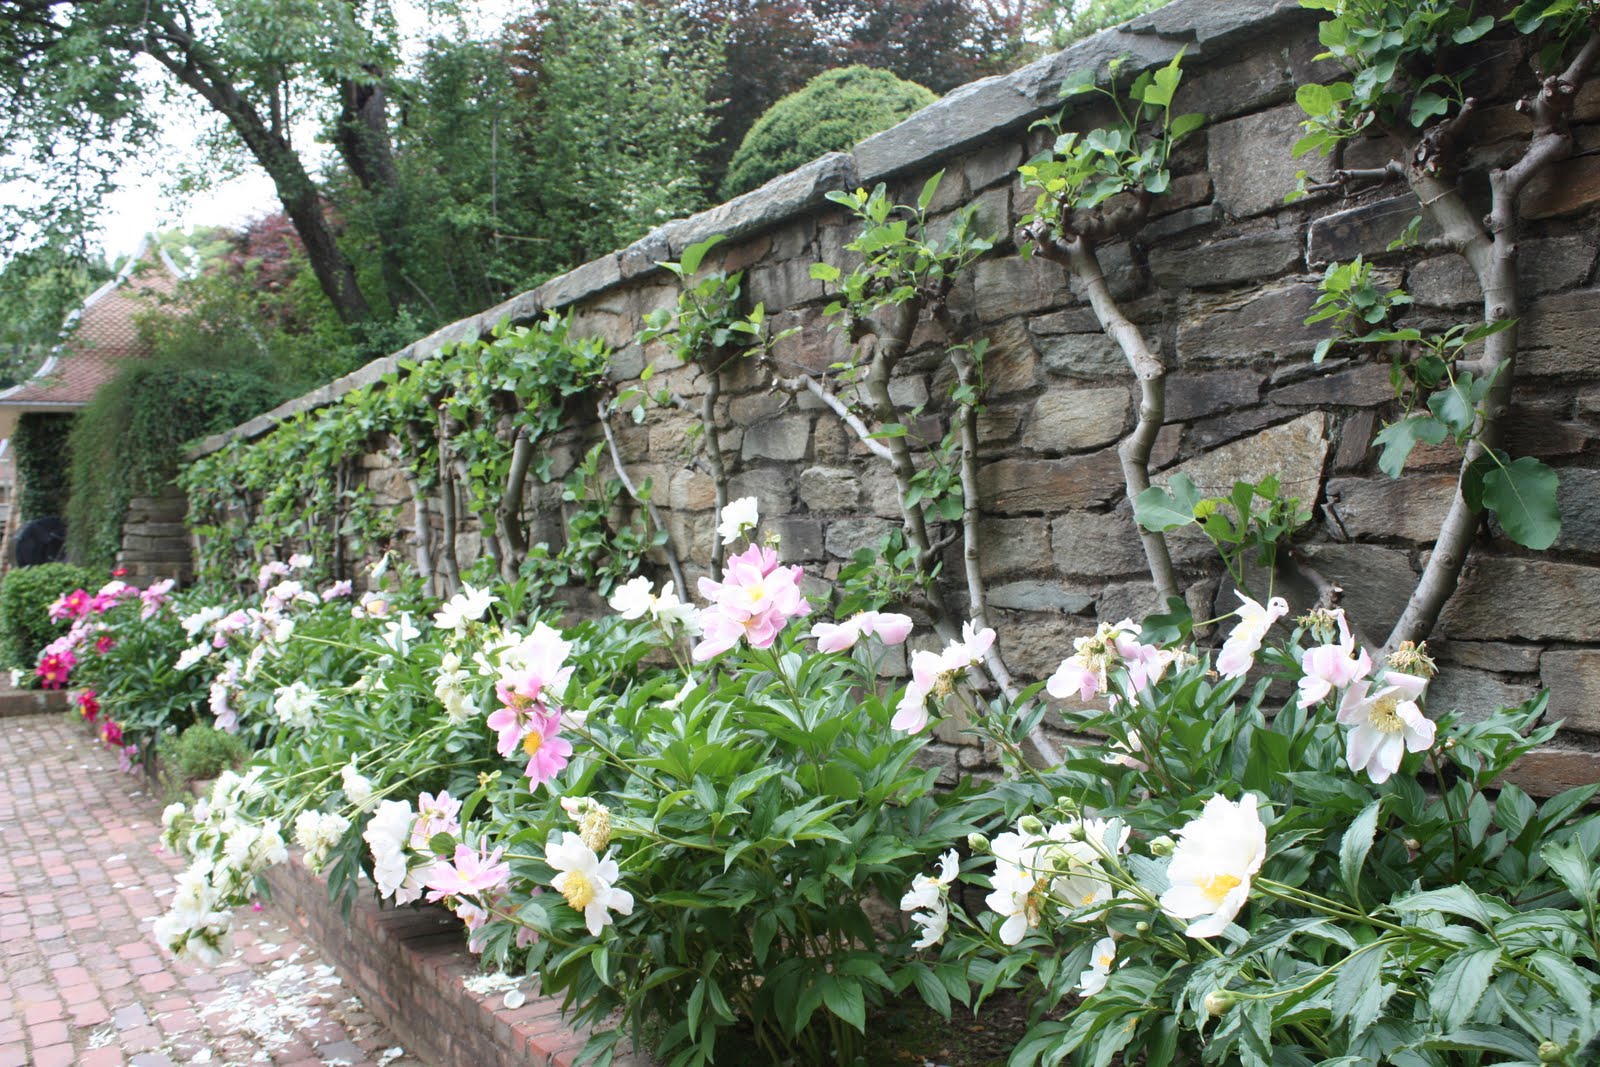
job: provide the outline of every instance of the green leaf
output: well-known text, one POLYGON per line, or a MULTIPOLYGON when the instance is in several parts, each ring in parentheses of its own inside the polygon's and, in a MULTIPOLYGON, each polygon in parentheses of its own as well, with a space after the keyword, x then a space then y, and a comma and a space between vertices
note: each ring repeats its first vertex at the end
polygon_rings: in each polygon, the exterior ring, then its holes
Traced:
POLYGON ((1363 1032, 1379 1014, 1382 1002, 1382 968, 1387 956, 1387 947, 1381 944, 1357 950, 1338 970, 1333 986, 1330 1003, 1331 1019, 1335 1024, 1349 1019, 1348 1032, 1354 1035, 1363 1032))
POLYGON ((827 263, 818 262, 811 264, 809 271, 812 279, 827 282, 834 282, 842 275, 839 268, 827 263))
POLYGON ((1421 92, 1412 102, 1409 114, 1409 120, 1414 127, 1421 127, 1434 117, 1443 115, 1448 111, 1449 103, 1444 97, 1432 92, 1421 92))
POLYGON ((1174 142, 1199 129, 1205 124, 1206 116, 1202 113, 1188 113, 1174 118, 1168 128, 1169 136, 1174 142))
POLYGON ((1533 953, 1531 960, 1533 967, 1554 986, 1561 999, 1571 1010, 1577 1019, 1593 1019, 1592 988, 1597 981, 1593 976, 1577 966, 1568 958, 1548 949, 1539 949, 1533 953))
POLYGON ((831 975, 824 975, 821 986, 823 1002, 832 1013, 864 1034, 866 1017, 863 991, 858 981, 841 979, 831 975))
POLYGON ((1538 1047, 1524 1035, 1502 1027, 1470 1026, 1458 1028, 1440 1036, 1428 1039, 1424 1044, 1425 1048, 1433 1050, 1488 1051, 1498 1052, 1528 1063, 1535 1063, 1539 1061, 1538 1047))
POLYGON ((1307 83, 1298 87, 1295 94, 1296 102, 1308 116, 1319 117, 1329 114, 1337 104, 1333 93, 1328 86, 1315 83, 1307 83))
POLYGON ((1178 474, 1171 479, 1170 490, 1157 486, 1152 486, 1139 494, 1135 502, 1135 518, 1139 525, 1152 531, 1163 532, 1194 523, 1196 507, 1202 498, 1188 475, 1178 474))
POLYGON ((1473 949, 1459 952, 1447 959, 1434 976, 1429 993, 1430 1008, 1446 1030, 1453 1030, 1471 1017, 1488 986, 1502 952, 1498 947, 1473 949))
POLYGON ((1348 889, 1354 894, 1358 891, 1361 868, 1374 842, 1378 819, 1383 801, 1382 796, 1367 806, 1352 822, 1341 841, 1339 862, 1341 878, 1348 889))
POLYGON ((1542 550, 1550 547, 1560 532, 1561 520, 1557 494, 1558 479, 1555 471, 1534 457, 1520 457, 1505 466, 1487 471, 1483 476, 1483 505, 1496 514, 1502 527, 1511 539, 1531 549, 1542 550))
POLYGON ((917 207, 919 211, 926 211, 934 199, 939 185, 944 175, 944 171, 940 170, 930 177, 925 183, 917 199, 917 207))
POLYGON ((1468 25, 1456 30, 1452 35, 1453 42, 1457 44, 1466 44, 1477 40, 1489 32, 1495 24, 1494 16, 1485 14, 1468 25))
POLYGON ((1447 427, 1433 416, 1413 415, 1386 426, 1376 437, 1374 442, 1382 448, 1379 460, 1379 468, 1392 478, 1398 478, 1410 453, 1417 443, 1440 444, 1447 434, 1447 427))
POLYGON ((1428 407, 1458 440, 1471 431, 1476 419, 1476 408, 1472 398, 1473 377, 1469 374, 1464 374, 1448 388, 1434 394, 1428 398, 1428 407))
POLYGON ((725 239, 724 235, 717 234, 687 247, 682 254, 679 264, 684 274, 691 275, 697 272, 707 252, 716 245, 725 239))

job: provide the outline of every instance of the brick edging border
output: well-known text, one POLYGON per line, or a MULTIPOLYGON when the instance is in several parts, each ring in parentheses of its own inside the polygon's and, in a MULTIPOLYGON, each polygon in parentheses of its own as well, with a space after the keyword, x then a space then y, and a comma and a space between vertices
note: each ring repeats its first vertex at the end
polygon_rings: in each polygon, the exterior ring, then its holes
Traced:
MULTIPOLYGON (((463 982, 482 973, 478 960, 465 948, 461 922, 438 905, 392 908, 380 907, 368 888, 360 893, 347 920, 329 897, 325 881, 305 867, 298 852, 292 852, 289 861, 269 869, 267 879, 274 899, 290 922, 299 927, 367 1008, 399 1037, 407 1052, 442 1067, 571 1067, 589 1032, 570 1025, 562 1016, 559 998, 532 996, 515 1010, 503 1007, 503 993, 474 994, 463 982)), ((616 1067, 643 1067, 647 1061, 619 1054, 616 1067)))

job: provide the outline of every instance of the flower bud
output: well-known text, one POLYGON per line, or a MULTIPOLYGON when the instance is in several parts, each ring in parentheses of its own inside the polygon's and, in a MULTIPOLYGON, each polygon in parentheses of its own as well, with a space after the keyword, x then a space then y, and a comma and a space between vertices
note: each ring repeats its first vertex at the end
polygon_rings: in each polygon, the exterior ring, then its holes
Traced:
POLYGON ((1405 838, 1402 843, 1409 853, 1416 853, 1420 851, 1421 847, 1421 842, 1414 838, 1405 838))
POLYGON ((1222 1015, 1238 1002, 1236 996, 1226 990, 1214 990, 1206 995, 1203 1005, 1207 1015, 1213 1017, 1222 1015))
POLYGON ((1150 925, 1147 921, 1140 921, 1136 922, 1134 928, 1136 933, 1141 934, 1149 933, 1150 925))
POLYGON ((1151 854, 1158 857, 1171 855, 1175 847, 1175 843, 1172 838, 1164 835, 1151 841, 1150 846, 1151 854))
POLYGON ((974 832, 970 834, 967 839, 968 848, 975 854, 985 854, 989 852, 990 848, 990 843, 988 838, 983 834, 974 832))
POLYGON ((1540 1063, 1561 1063, 1566 1057, 1566 1048, 1552 1040, 1547 1039, 1538 1045, 1538 1055, 1540 1063))
POLYGON ((1026 815, 1021 818, 1018 823, 1018 827, 1023 833, 1034 836, 1044 833, 1044 824, 1036 816, 1026 815))
POLYGON ((1409 641, 1403 643, 1387 657, 1387 664, 1390 669, 1425 679, 1432 679, 1437 673, 1437 666, 1434 660, 1427 654, 1425 642, 1419 645, 1409 641))

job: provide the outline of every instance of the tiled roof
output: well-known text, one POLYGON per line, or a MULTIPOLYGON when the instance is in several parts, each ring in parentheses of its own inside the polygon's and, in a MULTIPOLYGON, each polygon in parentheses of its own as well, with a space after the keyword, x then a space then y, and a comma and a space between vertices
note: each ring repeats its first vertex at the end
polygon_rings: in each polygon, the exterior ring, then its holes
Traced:
POLYGON ((134 269, 105 284, 86 299, 69 336, 31 379, 0 394, 0 405, 35 407, 53 405, 82 406, 88 402, 101 385, 112 378, 122 360, 150 355, 149 349, 140 343, 134 320, 135 313, 154 307, 158 296, 172 294, 176 281, 166 264, 148 257, 134 269))

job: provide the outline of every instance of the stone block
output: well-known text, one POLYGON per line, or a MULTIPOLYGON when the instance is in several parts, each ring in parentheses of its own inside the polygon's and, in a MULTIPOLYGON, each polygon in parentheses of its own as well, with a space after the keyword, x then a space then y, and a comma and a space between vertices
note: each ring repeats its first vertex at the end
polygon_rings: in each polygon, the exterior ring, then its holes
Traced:
POLYGON ((1262 379, 1260 373, 1249 370, 1216 370, 1199 372, 1183 371, 1169 372, 1166 379, 1165 421, 1169 423, 1189 421, 1241 407, 1254 405, 1257 401, 1262 379))
POLYGON ((1441 664, 1452 664, 1504 674, 1534 674, 1539 672, 1542 650, 1537 646, 1499 642, 1458 641, 1430 638, 1427 642, 1428 649, 1441 664))
POLYGON ((897 525, 888 520, 852 518, 833 520, 826 525, 825 544, 827 554, 840 559, 850 559, 856 551, 863 549, 875 549, 897 525))
POLYGON ((1412 267, 1406 276, 1406 286, 1417 304, 1429 307, 1452 308, 1481 304, 1482 298, 1475 274, 1463 258, 1452 254, 1422 260, 1412 267))
POLYGON ((989 346, 985 356, 984 369, 990 396, 1002 396, 1034 388, 1039 378, 1040 357, 1036 346, 1024 321, 1018 317, 1003 322, 988 332, 989 346))
POLYGON ((979 533, 986 580, 993 582, 1048 573, 1051 564, 1050 529, 1046 520, 1038 518, 1007 519, 983 517, 980 521, 979 533))
POLYGON ((766 420, 751 426, 745 432, 741 454, 746 460, 763 458, 784 461, 797 461, 805 458, 810 438, 811 418, 804 415, 791 415, 766 420))
POLYGON ((980 470, 980 491, 985 508, 1003 514, 1034 512, 1053 513, 1102 505, 1121 497, 1123 489, 1120 464, 1114 452, 1108 450, 1087 455, 1061 459, 1005 459, 988 464, 980 470))
POLYGON ((1530 640, 1591 641, 1600 630, 1600 568, 1553 562, 1546 559, 1469 558, 1460 585, 1445 607, 1437 630, 1450 638, 1477 640, 1530 640))
POLYGON ((1290 280, 1225 295, 1192 295, 1186 300, 1177 330, 1178 364, 1187 366, 1196 362, 1243 361, 1259 358, 1287 359, 1309 355, 1327 331, 1322 324, 1307 326, 1303 323, 1318 295, 1316 285, 1290 280))
POLYGON ((1600 735, 1600 649, 1548 650, 1540 659, 1540 679, 1550 691, 1548 718, 1565 720, 1567 729, 1600 735))
POLYGON ((1549 797, 1572 788, 1593 784, 1600 780, 1600 752, 1567 749, 1545 748, 1525 755, 1507 774, 1505 778, 1534 796, 1549 797))
POLYGON ((1534 683, 1512 681, 1493 673, 1461 667, 1452 667, 1443 670, 1429 685, 1426 698, 1430 716, 1434 718, 1447 711, 1459 711, 1466 722, 1479 722, 1500 709, 1519 705, 1534 695, 1538 688, 1534 683))
POLYGON ((1156 285, 1168 288, 1204 288, 1231 285, 1254 279, 1272 277, 1301 268, 1302 254, 1300 241, 1294 232, 1274 230, 1230 239, 1207 241, 1186 249, 1156 248, 1149 255, 1150 272, 1156 285))
POLYGON ((1564 467, 1557 472, 1559 479, 1557 493, 1562 522, 1562 528, 1552 548, 1557 552, 1600 553, 1600 470, 1585 468, 1564 467))
POLYGON ((727 418, 739 425, 747 427, 770 420, 785 410, 789 405, 788 397, 781 393, 761 392, 734 397, 727 404, 727 418))
POLYGON ((1209 167, 1217 204, 1231 217, 1242 218, 1277 210, 1282 206, 1284 196, 1296 187, 1296 173, 1304 168, 1314 180, 1331 177, 1332 161, 1315 155, 1294 159, 1290 150, 1303 134, 1298 124, 1304 115, 1296 104, 1291 103, 1210 126, 1207 130, 1209 167))
POLYGON ((804 304, 821 300, 825 294, 822 283, 809 277, 811 262, 808 256, 765 264, 751 269, 745 276, 745 286, 750 302, 763 304, 768 312, 792 309, 804 304))
POLYGON ((776 177, 757 189, 683 220, 668 223, 659 230, 667 236, 672 258, 678 258, 686 247, 720 233, 731 240, 773 228, 823 204, 827 192, 853 189, 860 184, 852 157, 846 153, 830 153, 787 173, 776 177))
POLYGON ((1283 406, 1325 406, 1372 407, 1395 399, 1387 366, 1365 364, 1321 374, 1271 390, 1267 397, 1272 403, 1283 406))
POLYGON ((1081 378, 1103 378, 1127 372, 1126 359, 1117 343, 1101 332, 1061 334, 1041 337, 1039 342, 1045 369, 1054 375, 1081 378))
POLYGON ((782 467, 769 467, 737 473, 729 477, 727 492, 729 501, 755 495, 761 516, 773 517, 786 515, 792 512, 795 506, 795 478, 790 469, 782 467))
POLYGON ((715 484, 709 476, 701 472, 692 470, 681 470, 674 473, 669 480, 668 505, 672 510, 700 511, 715 507, 715 484))
POLYGON ((1318 544, 1307 546, 1305 550, 1314 567, 1328 579, 1340 585, 1344 591, 1341 602, 1350 616, 1372 640, 1382 642, 1403 612, 1418 578, 1407 552, 1371 545, 1345 544, 1318 544))
POLYGON ((817 561, 825 558, 825 553, 822 524, 815 520, 786 517, 777 520, 773 526, 779 536, 779 551, 781 560, 787 563, 817 561))
POLYGON ((1084 451, 1100 447, 1120 439, 1125 429, 1132 400, 1127 387, 1063 389, 1050 392, 1039 398, 1028 421, 1023 440, 1024 446, 1035 451, 1054 453, 1084 451))
POLYGON ((1591 376, 1600 375, 1600 347, 1593 342, 1600 333, 1600 289, 1585 289, 1544 297, 1534 303, 1524 316, 1519 333, 1519 343, 1524 352, 1519 354, 1517 369, 1519 376, 1573 375, 1591 376))
POLYGON ((1543 219, 1576 213, 1600 201, 1600 158, 1586 154, 1558 162, 1535 176, 1523 191, 1519 200, 1519 211, 1524 219, 1543 219))
POLYGON ((1197 206, 1158 217, 1146 223, 1138 232, 1138 239, 1142 242, 1153 244, 1165 241, 1194 229, 1210 225, 1222 217, 1221 209, 1214 204, 1202 204, 1197 206))
POLYGON ((975 192, 997 183, 1009 183, 1023 160, 1023 150, 1020 142, 1007 142, 977 150, 964 161, 963 168, 969 189, 975 192))
POLYGON ((1068 272, 1059 264, 1037 256, 1025 261, 1019 256, 979 259, 974 269, 975 310, 981 322, 992 323, 1018 314, 1033 314, 1074 303, 1068 272))
MULTIPOLYGON (((1101 588, 1097 598, 1096 615, 1100 621, 1113 622, 1128 619, 1138 622, 1150 614, 1163 610, 1165 606, 1148 577, 1137 581, 1108 584, 1101 588)), ((1070 654, 1070 649, 1062 655, 1070 654)))
MULTIPOLYGON (((1422 215, 1420 204, 1414 194, 1407 193, 1326 215, 1312 222, 1308 235, 1307 260, 1314 268, 1336 261, 1348 261, 1359 255, 1370 257, 1380 254, 1403 232, 1413 218, 1422 215)), ((1425 220, 1418 234, 1424 239, 1438 236, 1438 229, 1425 220)))
POLYGON ((1454 499, 1457 479, 1454 475, 1409 473, 1399 479, 1383 477, 1331 479, 1327 487, 1330 517, 1336 516, 1337 530, 1341 536, 1358 539, 1399 539, 1429 546, 1437 540, 1441 525, 1454 499))
POLYGON ((1080 614, 1088 610, 1094 603, 1093 597, 1086 593, 1065 588, 1054 582, 1033 580, 1013 582, 991 588, 988 592, 988 605, 995 608, 1037 612, 1055 612, 1072 615, 1080 614))
POLYGON ((1517 266, 1519 280, 1524 298, 1546 294, 1588 282, 1600 245, 1592 232, 1577 235, 1525 241, 1519 247, 1517 266))
POLYGON ((810 511, 828 514, 852 511, 856 507, 860 496, 860 482, 854 471, 848 468, 826 467, 807 468, 800 474, 800 499, 810 511))
POLYGON ((1055 569, 1058 573, 1089 578, 1119 577, 1144 571, 1146 565, 1138 530, 1131 517, 1120 511, 1109 513, 1074 512, 1059 516, 1052 522, 1050 539, 1055 569))
MULTIPOLYGON (((1321 412, 1312 412, 1184 461, 1176 470, 1188 475, 1202 493, 1222 495, 1228 493, 1236 481, 1258 482, 1268 475, 1276 475, 1284 492, 1308 501, 1317 499, 1328 449, 1327 416, 1321 412)), ((1157 481, 1166 485, 1170 478, 1164 475, 1157 481)))

